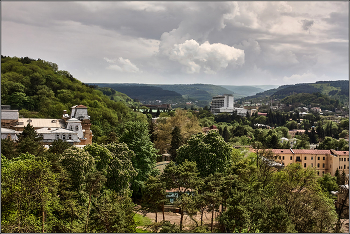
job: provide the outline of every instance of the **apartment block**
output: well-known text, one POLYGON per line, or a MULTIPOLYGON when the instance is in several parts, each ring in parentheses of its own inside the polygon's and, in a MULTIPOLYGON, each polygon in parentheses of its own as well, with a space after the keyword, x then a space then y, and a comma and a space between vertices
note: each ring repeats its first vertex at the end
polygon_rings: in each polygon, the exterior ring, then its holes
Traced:
POLYGON ((330 173, 334 177, 337 168, 341 174, 343 170, 347 176, 349 173, 349 151, 322 150, 296 149, 270 149, 275 161, 281 163, 286 166, 292 163, 298 163, 303 168, 309 168, 307 167, 316 168, 317 174, 321 176, 326 173, 330 173))

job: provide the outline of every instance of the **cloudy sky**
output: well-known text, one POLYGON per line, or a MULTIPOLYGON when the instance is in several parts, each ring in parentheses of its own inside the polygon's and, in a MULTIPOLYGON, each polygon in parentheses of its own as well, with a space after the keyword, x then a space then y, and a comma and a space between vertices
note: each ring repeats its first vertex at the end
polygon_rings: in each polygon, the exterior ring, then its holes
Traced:
POLYGON ((235 85, 275 85, 311 82, 322 80, 343 80, 349 78, 349 3, 345 1, 321 1, 311 2, 297 1, 277 2, 273 1, 203 2, 147 2, 124 2, 112 1, 104 2, 1 2, 2 23, 1 38, 1 54, 7 56, 38 58, 58 64, 60 70, 67 70, 75 77, 83 82, 136 83, 162 84, 199 83, 235 85))

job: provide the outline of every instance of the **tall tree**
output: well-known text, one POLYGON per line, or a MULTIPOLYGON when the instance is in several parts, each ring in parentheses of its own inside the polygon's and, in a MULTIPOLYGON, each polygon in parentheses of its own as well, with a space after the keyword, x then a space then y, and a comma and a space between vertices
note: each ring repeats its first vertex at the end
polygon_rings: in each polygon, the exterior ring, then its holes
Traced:
POLYGON ((156 165, 157 151, 154 147, 154 144, 150 140, 147 123, 141 122, 135 121, 137 122, 128 122, 124 125, 124 129, 122 134, 120 138, 120 142, 126 143, 129 149, 134 151, 135 155, 132 159, 132 164, 137 173, 136 177, 133 180, 131 186, 134 195, 140 196, 144 183, 150 175, 156 175, 158 172, 155 167, 156 165))
POLYGON ((227 126, 225 126, 223 132, 223 134, 222 135, 226 143, 227 142, 228 142, 230 138, 230 134, 228 130, 227 126))
POLYGON ((165 220, 164 213, 164 206, 166 198, 166 187, 165 183, 161 180, 160 176, 155 176, 157 177, 150 176, 148 180, 145 182, 145 186, 143 192, 142 203, 142 207, 147 210, 156 214, 156 220, 154 221, 158 222, 157 215, 159 209, 162 209, 163 217, 163 221, 165 220))
POLYGON ((171 139, 171 146, 170 151, 171 157, 173 161, 176 161, 177 151, 177 150, 183 143, 183 139, 182 137, 180 128, 177 126, 176 125, 171 133, 172 138, 171 139))
POLYGON ((188 195, 194 191, 198 184, 198 171, 195 162, 191 162, 186 160, 182 163, 177 165, 173 161, 168 164, 164 170, 162 176, 162 180, 165 181, 166 187, 168 189, 174 189, 178 194, 178 198, 176 199, 176 203, 180 208, 180 230, 184 229, 183 228, 183 221, 184 213, 190 203, 192 203, 192 197, 188 195))
POLYGON ((90 208, 92 197, 95 196, 99 195, 100 191, 106 180, 105 176, 99 171, 95 170, 95 171, 88 173, 86 177, 86 193, 87 191, 89 197, 88 200, 88 205, 86 213, 85 229, 84 228, 85 234, 88 230, 88 224, 90 212, 90 208))
POLYGON ((42 137, 37 134, 33 126, 32 126, 28 123, 26 127, 24 127, 24 129, 21 134, 19 134, 17 146, 17 152, 20 153, 28 153, 37 156, 43 153, 44 152, 44 148, 42 144, 41 145, 42 137))

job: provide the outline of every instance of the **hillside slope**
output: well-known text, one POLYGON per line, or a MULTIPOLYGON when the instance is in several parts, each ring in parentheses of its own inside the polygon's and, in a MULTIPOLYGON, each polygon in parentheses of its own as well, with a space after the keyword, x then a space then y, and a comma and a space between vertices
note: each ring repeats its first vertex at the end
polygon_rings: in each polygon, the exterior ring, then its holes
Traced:
POLYGON ((140 84, 117 83, 90 83, 90 85, 96 85, 99 87, 107 87, 119 92, 124 93, 130 97, 134 99, 137 99, 141 101, 148 101, 161 100, 164 102, 172 100, 174 101, 177 100, 182 100, 183 102, 182 95, 176 92, 168 90, 166 90, 156 86, 140 84))
POLYGON ((141 120, 144 118, 142 114, 135 113, 127 105, 128 96, 120 95, 120 101, 118 102, 112 100, 94 87, 83 83, 75 78, 67 71, 58 70, 57 64, 39 59, 35 60, 27 57, 22 58, 1 56, 1 105, 11 105, 12 109, 16 109, 20 110, 20 115, 24 117, 41 118, 61 118, 63 110, 67 110, 69 115, 72 106, 81 104, 88 107, 88 112, 91 117, 92 129, 95 138, 108 135, 112 131, 117 132, 124 122, 138 118, 141 120))
POLYGON ((271 99, 277 99, 279 100, 295 94, 304 93, 310 94, 315 93, 320 93, 328 96, 333 99, 337 100, 341 103, 349 103, 349 80, 340 80, 338 81, 319 81, 315 83, 306 83, 291 85, 284 85, 277 88, 268 90, 257 94, 252 96, 245 97, 240 99, 240 101, 246 101, 250 100, 256 102, 260 102, 260 100, 264 101, 271 99))

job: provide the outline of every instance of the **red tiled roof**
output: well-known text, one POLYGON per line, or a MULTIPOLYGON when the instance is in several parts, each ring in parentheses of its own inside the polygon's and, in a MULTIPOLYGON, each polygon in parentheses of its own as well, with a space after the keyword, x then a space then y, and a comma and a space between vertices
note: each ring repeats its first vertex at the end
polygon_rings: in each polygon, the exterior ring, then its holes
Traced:
POLYGON ((215 125, 211 125, 213 126, 210 126, 210 129, 218 129, 215 125))
POLYGON ((329 150, 319 150, 303 149, 292 149, 295 154, 331 154, 331 151, 329 150))
POLYGON ((271 150, 273 154, 285 153, 289 154, 288 153, 292 154, 293 153, 289 150, 291 149, 271 149, 271 150))
POLYGON ((349 155, 349 151, 336 151, 334 152, 338 155, 349 155))
POLYGON ((80 105, 76 106, 76 108, 87 108, 87 107, 83 105, 80 105))

